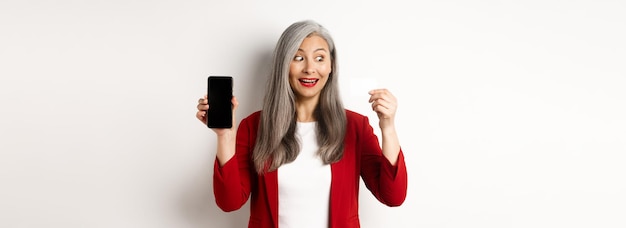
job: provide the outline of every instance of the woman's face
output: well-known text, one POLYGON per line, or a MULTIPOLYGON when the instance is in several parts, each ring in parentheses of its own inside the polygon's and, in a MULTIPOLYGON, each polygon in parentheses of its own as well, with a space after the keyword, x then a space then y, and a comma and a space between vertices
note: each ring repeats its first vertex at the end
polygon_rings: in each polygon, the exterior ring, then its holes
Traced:
POLYGON ((321 92, 325 85, 332 70, 330 51, 327 42, 321 36, 313 35, 304 39, 295 55, 290 63, 289 78, 290 85, 296 96, 299 101, 303 101, 311 99, 318 100, 321 92))

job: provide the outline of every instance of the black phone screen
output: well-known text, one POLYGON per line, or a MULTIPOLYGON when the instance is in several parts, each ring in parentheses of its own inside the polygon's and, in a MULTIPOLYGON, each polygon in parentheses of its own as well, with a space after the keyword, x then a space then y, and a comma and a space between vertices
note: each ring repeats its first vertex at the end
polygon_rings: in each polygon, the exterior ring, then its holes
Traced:
POLYGON ((231 101, 232 97, 233 79, 229 76, 208 76, 208 103, 209 107, 206 115, 207 121, 207 126, 210 128, 232 128, 232 105, 231 101))

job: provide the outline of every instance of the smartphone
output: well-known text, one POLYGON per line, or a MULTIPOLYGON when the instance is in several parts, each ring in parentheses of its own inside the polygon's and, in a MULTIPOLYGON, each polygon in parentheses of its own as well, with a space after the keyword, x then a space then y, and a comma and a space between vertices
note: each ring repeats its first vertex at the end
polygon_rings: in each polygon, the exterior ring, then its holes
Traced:
POLYGON ((231 128, 233 124, 232 102, 231 103, 232 98, 233 78, 230 76, 208 76, 208 103, 209 107, 206 115, 207 125, 210 128, 231 128))

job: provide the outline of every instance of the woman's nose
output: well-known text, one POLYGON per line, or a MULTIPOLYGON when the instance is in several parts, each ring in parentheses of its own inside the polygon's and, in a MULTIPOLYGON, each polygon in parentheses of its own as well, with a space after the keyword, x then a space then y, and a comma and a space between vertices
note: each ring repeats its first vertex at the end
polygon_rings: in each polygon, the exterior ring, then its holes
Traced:
POLYGON ((306 62, 305 60, 304 72, 308 74, 312 74, 316 72, 315 68, 315 64, 311 60, 307 60, 306 62))

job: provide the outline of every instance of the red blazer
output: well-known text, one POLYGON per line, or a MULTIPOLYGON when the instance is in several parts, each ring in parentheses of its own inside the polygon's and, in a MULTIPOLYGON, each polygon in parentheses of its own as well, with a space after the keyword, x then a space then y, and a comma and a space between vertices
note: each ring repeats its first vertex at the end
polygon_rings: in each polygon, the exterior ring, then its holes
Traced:
MULTIPOLYGON (((360 227, 358 208, 358 201, 360 177, 364 180, 365 185, 379 201, 389 206, 399 206, 404 202, 407 190, 407 175, 405 163, 401 150, 395 167, 383 156, 378 139, 366 116, 347 110, 347 128, 343 158, 339 161, 331 164, 332 177, 330 195, 330 209, 329 228, 345 228, 360 227)), ((260 118, 260 110, 241 120, 237 134, 235 156, 221 167, 216 160, 214 167, 213 187, 217 205, 224 211, 233 211, 242 207, 251 195, 249 227, 260 228, 278 228, 278 194, 277 171, 269 172, 263 175, 257 174, 250 158, 254 147, 260 118)))

